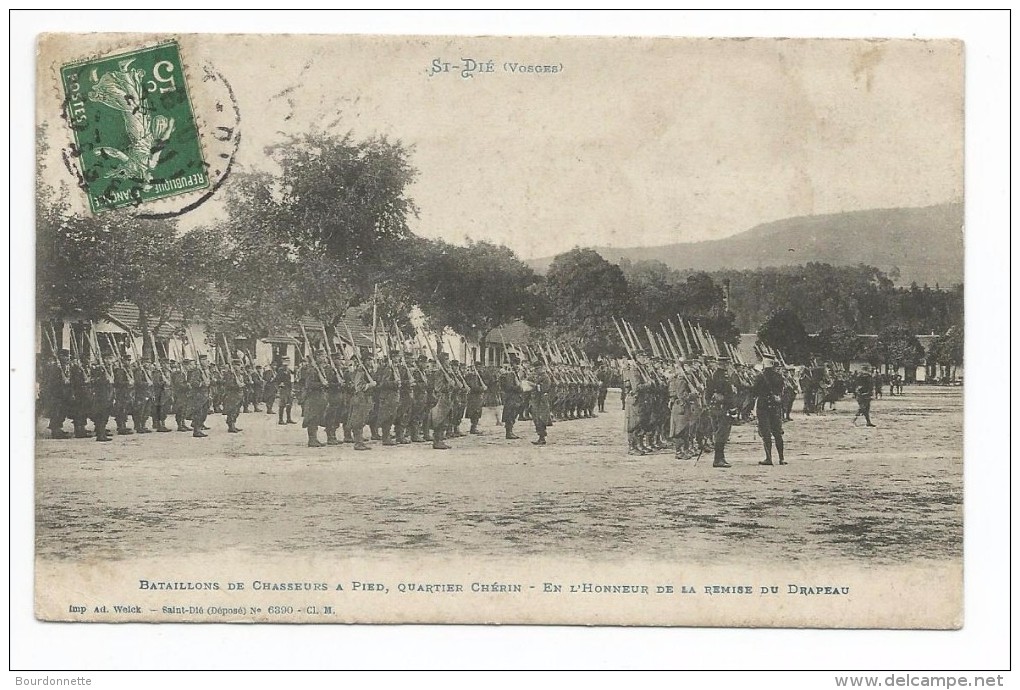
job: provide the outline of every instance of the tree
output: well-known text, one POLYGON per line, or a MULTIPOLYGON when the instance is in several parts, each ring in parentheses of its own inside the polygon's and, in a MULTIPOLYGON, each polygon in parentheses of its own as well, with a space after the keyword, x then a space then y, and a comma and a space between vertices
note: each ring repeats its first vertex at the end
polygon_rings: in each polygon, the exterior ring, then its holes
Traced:
POLYGON ((912 380, 913 376, 909 372, 913 371, 924 359, 924 350, 917 338, 904 326, 891 326, 882 330, 879 334, 877 342, 877 352, 880 356, 882 363, 888 367, 897 368, 903 367, 908 373, 907 380, 912 380))
POLYGON ((851 361, 856 359, 860 356, 862 349, 859 337, 853 330, 843 326, 823 328, 818 335, 814 347, 814 351, 824 358, 842 364, 848 369, 851 361))
POLYGON ((486 335, 495 327, 521 319, 531 318, 535 310, 540 308, 541 295, 531 289, 539 281, 533 270, 519 259, 515 253, 507 247, 486 242, 471 242, 464 248, 437 241, 428 243, 425 260, 415 266, 414 279, 417 302, 435 330, 440 331, 447 326, 460 333, 477 337, 484 352, 486 335))
POLYGON ((964 332, 962 326, 953 326, 945 333, 937 337, 931 347, 929 365, 941 368, 941 379, 956 380, 956 367, 963 365, 964 349, 964 332))
POLYGON ((334 328, 349 309, 372 295, 375 286, 403 269, 404 244, 414 240, 406 221, 418 211, 406 192, 417 174, 409 161, 410 151, 399 142, 392 143, 382 136, 356 142, 350 134, 339 139, 320 132, 292 138, 265 150, 280 168, 280 174, 244 173, 233 175, 227 201, 228 219, 221 227, 228 249, 220 284, 224 310, 236 315, 241 329, 252 335, 264 334, 306 315, 322 321, 328 330, 334 328))
POLYGON ((811 345, 807 332, 800 318, 795 311, 788 309, 780 309, 773 312, 765 321, 758 330, 758 342, 769 347, 780 351, 788 363, 795 364, 804 364, 809 362, 811 345))
POLYGON ((550 329, 554 336, 578 342, 591 357, 606 354, 619 355, 624 351, 612 321, 613 317, 625 317, 630 315, 632 310, 627 282, 619 266, 610 263, 592 249, 573 249, 554 258, 546 275, 545 288, 551 308, 550 329))

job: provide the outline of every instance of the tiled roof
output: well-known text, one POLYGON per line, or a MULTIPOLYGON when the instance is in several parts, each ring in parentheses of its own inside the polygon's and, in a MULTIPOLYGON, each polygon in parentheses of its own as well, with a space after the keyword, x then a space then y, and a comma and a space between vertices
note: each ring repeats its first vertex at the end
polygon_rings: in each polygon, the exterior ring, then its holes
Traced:
POLYGON ((522 321, 517 321, 500 327, 490 331, 486 337, 486 342, 491 343, 523 345, 530 343, 530 327, 522 321))
MULTIPOLYGON (((139 309, 130 302, 123 301, 117 303, 109 310, 108 315, 111 320, 133 331, 137 334, 141 334, 140 314, 139 309)), ((161 325, 156 333, 157 337, 166 338, 172 336, 174 328, 181 324, 182 320, 180 314, 176 312, 171 312, 170 323, 161 325)), ((153 326, 153 319, 150 315, 149 322, 149 327, 153 326)))

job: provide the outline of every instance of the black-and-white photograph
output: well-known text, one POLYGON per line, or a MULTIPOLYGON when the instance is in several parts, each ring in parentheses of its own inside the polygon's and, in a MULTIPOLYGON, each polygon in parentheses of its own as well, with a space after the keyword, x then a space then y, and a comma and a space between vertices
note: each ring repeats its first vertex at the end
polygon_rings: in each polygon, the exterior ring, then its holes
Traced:
POLYGON ((493 623, 954 629, 963 621, 964 195, 964 50, 961 41, 172 34, 52 34, 39 37, 37 75, 35 610, 39 619, 88 622, 493 623))

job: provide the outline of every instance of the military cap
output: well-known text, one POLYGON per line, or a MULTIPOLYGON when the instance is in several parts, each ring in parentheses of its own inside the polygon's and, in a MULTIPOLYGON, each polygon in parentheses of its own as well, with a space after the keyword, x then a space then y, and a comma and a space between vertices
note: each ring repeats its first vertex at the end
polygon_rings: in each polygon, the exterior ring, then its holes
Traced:
POLYGON ((418 364, 419 363, 425 363, 429 361, 427 357, 424 355, 419 355, 417 359, 418 364))
POLYGON ((332 360, 333 359, 338 359, 342 360, 344 358, 344 354, 342 352, 338 351, 334 351, 331 355, 332 360))
POLYGON ((203 353, 198 355, 200 360, 207 359, 208 359, 208 354, 203 353))
POLYGON ((234 357, 231 361, 231 363, 237 365, 242 364, 242 360, 239 358, 234 357))
POLYGON ((186 358, 182 360, 183 365, 184 364, 187 364, 194 363, 194 360, 190 358, 186 358))
POLYGON ((287 356, 285 356, 281 358, 281 362, 284 363, 289 363, 291 360, 291 358, 287 356))
POLYGON ((126 353, 123 355, 123 359, 128 360, 128 361, 132 359, 132 355, 130 353, 126 353))
POLYGON ((727 363, 731 362, 731 358, 725 355, 721 355, 715 358, 718 363, 727 363))
POLYGON ((60 356, 65 356, 69 357, 71 352, 67 349, 62 349, 58 352, 60 356))

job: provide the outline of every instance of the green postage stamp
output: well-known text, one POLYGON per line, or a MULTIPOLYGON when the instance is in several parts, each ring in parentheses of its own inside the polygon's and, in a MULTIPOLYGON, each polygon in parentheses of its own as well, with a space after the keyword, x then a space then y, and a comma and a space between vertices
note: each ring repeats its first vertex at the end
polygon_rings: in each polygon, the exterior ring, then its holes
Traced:
POLYGON ((167 42, 147 48, 63 65, 61 70, 66 116, 75 136, 84 186, 92 212, 98 212, 192 192, 209 186, 208 174, 177 42, 167 42))

